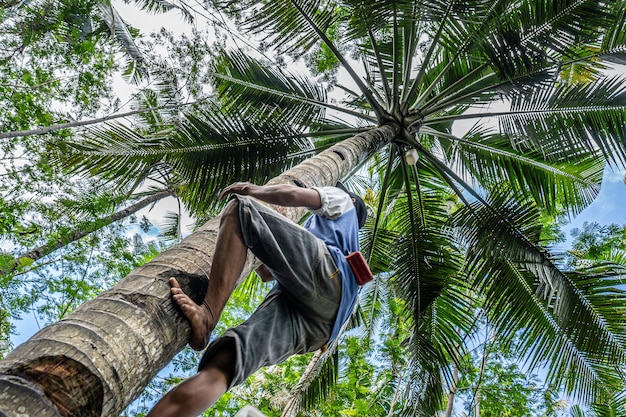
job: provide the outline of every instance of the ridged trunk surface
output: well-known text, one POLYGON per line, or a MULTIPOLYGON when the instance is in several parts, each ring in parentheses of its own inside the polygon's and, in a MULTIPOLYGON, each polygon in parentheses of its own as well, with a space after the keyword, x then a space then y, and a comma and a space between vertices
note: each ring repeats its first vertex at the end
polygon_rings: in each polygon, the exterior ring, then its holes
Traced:
MULTIPOLYGON (((41 330, 10 353, 0 364, 0 415, 27 417, 67 416, 117 416, 135 399, 158 372, 186 345, 189 335, 189 326, 170 299, 168 277, 177 277, 186 292, 193 294, 197 302, 204 298, 219 222, 217 217, 182 241, 162 253, 152 261, 134 271, 109 290, 82 305, 66 318, 41 330)), ((270 183, 298 183, 305 186, 330 185, 349 174, 357 165, 393 139, 398 132, 397 126, 385 125, 346 140, 273 179, 270 183)), ((303 210, 291 209, 285 214, 296 221, 302 216, 303 210)), ((250 273, 252 262, 250 258, 244 274, 250 273)))

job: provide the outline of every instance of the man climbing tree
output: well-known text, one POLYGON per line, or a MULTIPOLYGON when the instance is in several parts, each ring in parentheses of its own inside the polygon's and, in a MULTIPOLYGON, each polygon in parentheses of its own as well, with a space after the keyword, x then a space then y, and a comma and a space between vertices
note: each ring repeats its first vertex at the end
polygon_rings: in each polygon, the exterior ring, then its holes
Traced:
POLYGON ((277 280, 276 284, 259 307, 246 322, 226 332, 209 345, 199 365, 199 372, 168 393, 147 416, 196 416, 211 406, 230 388, 241 383, 260 367, 280 363, 293 355, 318 350, 336 338, 344 322, 348 319, 355 305, 360 277, 356 276, 346 256, 359 251, 358 230, 364 225, 367 213, 363 200, 338 183, 337 187, 303 188, 284 184, 263 186, 242 182, 233 184, 224 189, 219 199, 233 195, 222 214, 205 300, 199 305, 183 292, 175 278, 170 279, 172 297, 191 324, 190 346, 197 350, 204 349, 243 268, 248 248, 263 264, 259 271, 263 280, 277 280), (308 208, 313 213, 303 228, 249 197, 278 206, 308 208))

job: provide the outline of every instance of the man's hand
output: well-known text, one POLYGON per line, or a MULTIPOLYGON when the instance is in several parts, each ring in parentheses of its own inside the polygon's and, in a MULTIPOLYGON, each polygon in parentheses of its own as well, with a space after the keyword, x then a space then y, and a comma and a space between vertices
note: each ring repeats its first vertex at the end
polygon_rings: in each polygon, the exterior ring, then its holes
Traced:
POLYGON ((219 200, 223 200, 225 198, 230 194, 250 195, 250 189, 253 187, 258 187, 258 186, 248 182, 237 182, 230 185, 223 189, 219 196, 219 200))

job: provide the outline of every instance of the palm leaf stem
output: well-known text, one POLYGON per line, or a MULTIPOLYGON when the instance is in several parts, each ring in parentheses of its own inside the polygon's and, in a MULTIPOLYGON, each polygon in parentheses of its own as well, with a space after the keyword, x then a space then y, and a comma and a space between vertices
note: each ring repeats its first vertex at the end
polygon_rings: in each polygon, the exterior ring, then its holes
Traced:
MULTIPOLYGON (((468 93, 458 96, 459 91, 457 95, 453 94, 445 99, 442 100, 438 94, 439 100, 436 101, 437 105, 430 107, 424 105, 421 110, 421 115, 426 119, 428 115, 435 113, 441 110, 457 104, 463 103, 467 99, 480 95, 480 94, 490 90, 497 91, 498 88, 504 85, 512 84, 512 80, 505 80, 507 81, 497 84, 488 86, 478 90, 470 90, 468 93)), ((436 100, 431 100, 427 103, 429 104, 436 100)), ((525 74, 523 78, 528 77, 525 74)), ((488 76, 484 78, 489 78, 489 74, 488 76)))
POLYGON ((580 114, 590 112, 601 112, 611 110, 617 110, 626 111, 626 105, 620 105, 618 106, 591 106, 569 107, 554 109, 528 110, 506 111, 501 112, 479 113, 456 115, 450 115, 428 118, 424 119, 423 123, 425 124, 461 120, 496 117, 522 115, 526 116, 543 115, 559 115, 563 116, 575 114, 580 114))
POLYGON ((378 122, 377 118, 366 114, 354 111, 322 101, 287 93, 283 91, 261 86, 257 84, 249 82, 223 74, 215 73, 212 75, 217 78, 247 87, 251 89, 294 100, 315 105, 316 106, 330 109, 373 122, 378 122))
MULTIPOLYGON (((426 158, 438 168, 442 174, 446 174, 459 184, 475 198, 479 201, 485 206, 490 207, 489 203, 457 174, 454 171, 444 164, 437 158, 434 155, 418 144, 419 149, 426 157, 426 158)), ((459 197, 462 197, 463 193, 459 193, 459 197)))
MULTIPOLYGON (((406 94, 403 94, 403 112, 406 112, 409 105, 408 98, 416 94, 418 87, 422 80, 429 62, 438 44, 438 41, 443 32, 444 26, 452 7, 453 1, 451 1, 448 5, 446 12, 442 18, 440 24, 427 52, 422 61, 422 64, 417 74, 406 94)), ((408 85, 408 79, 407 81, 405 85, 408 85)))
MULTIPOLYGON (((467 85, 471 83, 465 81, 473 78, 475 74, 480 72, 487 68, 488 68, 488 64, 481 64, 464 75, 449 86, 442 90, 438 95, 438 97, 443 97, 458 89, 458 86, 463 85, 467 85)), ((492 74, 489 74, 481 78, 483 79, 492 76, 492 74)), ((429 106, 430 101, 425 104, 424 108, 429 106)))
POLYGON ((470 206, 470 204, 463 194, 462 190, 458 187, 454 181, 447 173, 440 171, 440 173, 448 185, 452 188, 455 193, 463 202, 465 206, 470 206))
MULTIPOLYGON (((393 161, 397 147, 396 145, 392 145, 389 150, 389 154, 385 174, 381 188, 381 193, 378 199, 377 216, 376 214, 372 235, 370 240, 371 244, 369 253, 367 255, 368 265, 371 261, 373 252, 380 229, 380 223, 386 200, 389 188, 389 184, 393 167, 393 161)), ((375 297, 371 304, 370 317, 373 317, 376 302, 379 292, 380 280, 376 280, 375 297)))
POLYGON ((400 54, 399 41, 399 33, 397 21, 397 9, 395 1, 393 3, 394 7, 393 16, 393 26, 392 53, 393 57, 392 90, 392 101, 391 113, 395 114, 398 108, 399 104, 399 84, 400 80, 399 73, 400 61, 401 59, 399 55, 400 54))
MULTIPOLYGON (((384 92, 380 93, 376 87, 376 81, 370 72, 366 69, 365 80, 369 86, 372 93, 378 101, 380 103, 384 103, 383 107, 388 108, 390 107, 389 96, 384 96, 384 92)), ((368 57, 362 56, 361 60, 365 69, 368 68, 367 58, 368 57)), ((355 94, 352 96, 356 97, 360 96, 359 94, 355 94)), ((345 90, 348 91, 348 89, 345 90)))
POLYGON ((289 138, 299 138, 314 137, 312 138, 338 135, 355 134, 370 130, 375 127, 371 127, 360 127, 339 129, 323 130, 298 134, 290 135, 289 138))
POLYGON ((557 175, 568 178, 576 182, 582 183, 586 186, 592 186, 596 182, 586 181, 582 178, 576 176, 558 169, 550 165, 542 163, 536 160, 523 156, 519 154, 469 141, 457 137, 451 134, 444 133, 425 126, 420 131, 424 133, 444 138, 481 150, 486 151, 495 155, 502 156, 515 161, 526 164, 557 175))
POLYGON ((422 220, 422 224, 426 224, 426 218, 424 210, 424 204, 421 191, 421 183, 420 179, 419 172, 416 165, 412 165, 411 168, 411 172, 413 176, 415 183, 415 187, 420 211, 420 215, 422 220))
POLYGON ((535 38, 540 35, 546 30, 551 27, 553 23, 557 22, 558 20, 562 20, 572 11, 585 3, 589 3, 589 0, 578 0, 578 1, 568 6, 562 11, 556 14, 552 18, 540 25, 534 30, 529 31, 529 33, 525 36, 520 39, 520 43, 523 47, 530 41, 528 40, 535 38))
MULTIPOLYGON (((451 85, 442 91, 435 97, 423 104, 422 109, 429 108, 432 102, 441 103, 442 98, 454 94, 453 92, 460 86, 469 84, 465 80, 469 80, 477 73, 478 73, 487 67, 487 64, 482 64, 462 77, 456 81, 451 85)), ((417 116, 410 117, 406 118, 410 121, 412 121, 418 118, 424 118, 424 114, 423 114, 421 109, 412 109, 412 111, 418 111, 417 116)), ((479 81, 493 76, 493 74, 488 74, 477 81, 479 81)), ((465 89, 469 87, 467 87, 460 89, 465 89)))
MULTIPOLYGON (((409 40, 408 46, 405 41, 404 60, 404 72, 402 85, 407 87, 410 83, 411 72, 415 47, 418 41, 417 30, 417 24, 411 24, 409 29, 404 28, 405 35, 404 38, 409 40)), ((402 104, 400 109, 403 114, 406 110, 406 104, 408 93, 408 89, 403 89, 400 101, 402 104)), ((411 17, 416 16, 417 14, 417 2, 414 2, 411 17)))
POLYGON ((368 87, 363 82, 345 58, 338 50, 332 41, 328 37, 315 23, 296 1, 292 0, 290 1, 304 18, 312 29, 315 31, 318 36, 327 46, 342 65, 356 84, 376 114, 378 120, 383 119, 386 114, 386 112, 382 106, 375 99, 368 87))
MULTIPOLYGON (((476 91, 471 90, 465 94, 459 96, 454 94, 442 100, 441 98, 437 101, 437 105, 430 107, 424 106, 421 110, 421 115, 426 119, 428 115, 430 115, 455 105, 464 103, 468 99, 470 99, 479 95, 484 92, 491 90, 495 90, 501 85, 491 85, 476 91)), ((508 84, 511 82, 507 81, 508 82, 502 84, 508 84)))
MULTIPOLYGON (((397 145, 392 145, 390 149, 385 175, 381 189, 381 193, 378 199, 377 215, 375 217, 374 225, 371 240, 371 247, 373 248, 375 243, 378 236, 380 224, 388 191, 391 174, 393 170, 393 160, 395 156, 397 145)), ((372 256, 372 252, 371 250, 367 257, 369 263, 372 256)))
POLYGON ((391 98, 391 90, 388 82, 386 73, 379 50, 378 44, 375 38, 373 33, 369 27, 368 30, 368 35, 372 44, 372 49, 374 52, 378 66, 378 68, 381 74, 381 82, 387 98, 391 98))
MULTIPOLYGON (((401 159, 402 174, 404 178, 406 190, 410 224, 411 230, 411 248, 413 260, 414 276, 417 277, 418 282, 416 286, 417 290, 417 311, 421 312, 421 287, 419 271, 419 262, 417 262, 418 256, 417 243, 418 233, 417 235, 415 213, 413 207, 412 188, 406 161, 402 157, 401 159)), ((415 327, 419 329, 420 314, 415 314, 415 327)), ((421 212, 422 215, 420 224, 423 224, 423 213, 421 212)), ((419 188, 416 193, 420 193, 419 188)))
MULTIPOLYGON (((76 147, 82 155, 118 155, 128 157, 143 157, 153 155, 190 154, 201 152, 218 150, 223 149, 246 148, 251 145, 258 145, 258 142, 252 141, 236 141, 238 142, 216 144, 212 144, 167 148, 161 148, 155 149, 150 145, 140 148, 133 149, 113 147, 102 147, 89 149, 86 145, 81 144, 77 144, 76 147)), ((296 156, 310 152, 308 151, 298 151, 284 156, 285 159, 292 159, 296 156)), ((270 141, 280 142, 288 137, 277 137, 266 140, 266 143, 270 141)))
POLYGON ((480 26, 474 30, 472 34, 468 36, 465 42, 457 49, 456 53, 439 73, 431 83, 415 101, 411 108, 411 109, 415 109, 421 105, 422 103, 434 89, 439 82, 447 73, 451 69, 453 64, 461 55, 470 44, 471 46, 471 41, 474 37, 489 21, 492 11, 496 9, 496 6, 503 0, 497 0, 492 7, 491 10, 483 20, 480 26))
POLYGON ((417 197, 418 197, 418 203, 420 210, 420 214, 422 219, 422 223, 425 223, 425 221, 424 206, 422 198, 422 194, 420 191, 421 188, 419 174, 416 165, 414 165, 411 170, 414 178, 417 197))

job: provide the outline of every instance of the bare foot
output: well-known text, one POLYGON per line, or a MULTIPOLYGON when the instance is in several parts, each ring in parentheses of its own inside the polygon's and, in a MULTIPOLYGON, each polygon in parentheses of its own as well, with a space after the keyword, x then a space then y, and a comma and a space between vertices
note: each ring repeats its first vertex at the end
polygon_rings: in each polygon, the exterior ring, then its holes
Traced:
POLYGON ((193 349, 199 351, 203 349, 208 343, 211 332, 215 325, 211 323, 209 310, 205 306, 196 304, 189 296, 184 293, 176 279, 172 277, 168 280, 171 286, 171 292, 173 300, 177 303, 185 317, 189 320, 191 328, 191 334, 189 344, 193 349))

